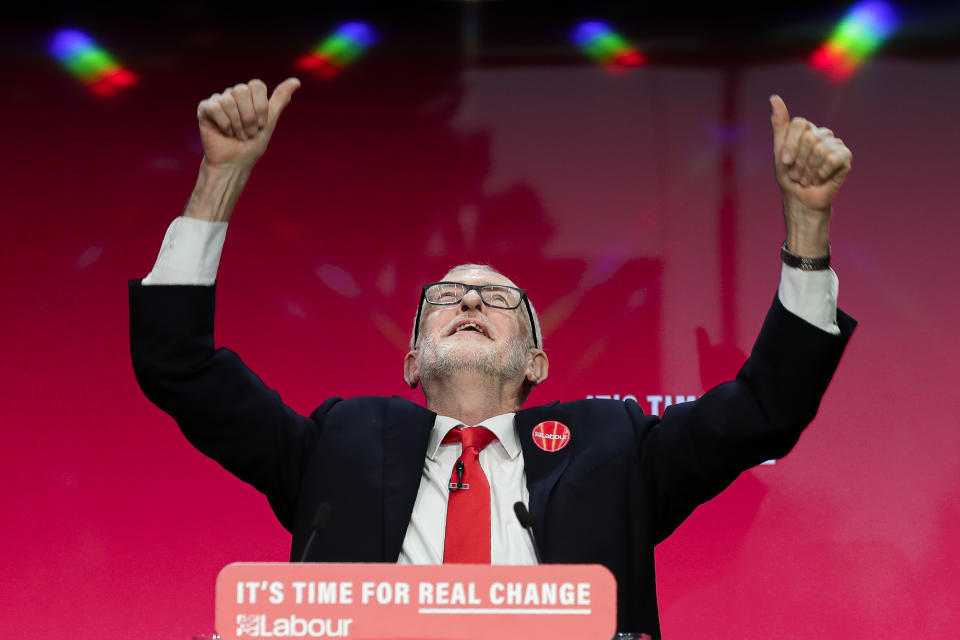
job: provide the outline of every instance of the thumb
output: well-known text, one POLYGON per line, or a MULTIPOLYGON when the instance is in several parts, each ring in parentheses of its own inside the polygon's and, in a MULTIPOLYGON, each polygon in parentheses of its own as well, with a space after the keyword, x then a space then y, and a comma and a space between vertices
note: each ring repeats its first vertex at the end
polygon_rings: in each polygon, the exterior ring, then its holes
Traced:
POLYGON ((294 93, 301 85, 299 79, 291 77, 285 80, 276 87, 270 97, 268 103, 268 121, 267 126, 271 131, 274 127, 282 112, 290 102, 294 93))
POLYGON ((790 120, 789 112, 782 98, 775 94, 770 96, 771 112, 771 123, 773 131, 773 138, 775 158, 779 161, 779 154, 785 140, 790 120))

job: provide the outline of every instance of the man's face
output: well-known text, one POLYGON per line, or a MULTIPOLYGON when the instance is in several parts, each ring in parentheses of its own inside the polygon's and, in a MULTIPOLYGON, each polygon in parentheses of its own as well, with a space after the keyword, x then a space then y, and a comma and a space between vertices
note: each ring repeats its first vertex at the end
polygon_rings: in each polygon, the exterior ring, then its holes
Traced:
MULTIPOLYGON (((524 305, 512 310, 492 308, 484 304, 477 291, 470 290, 459 304, 439 306, 425 304, 421 321, 418 364, 421 378, 441 378, 458 371, 471 370, 498 378, 512 378, 522 374, 525 369, 528 339, 523 313, 524 305)), ((503 275, 482 269, 451 270, 442 280, 481 285, 493 284, 516 286, 503 275)))

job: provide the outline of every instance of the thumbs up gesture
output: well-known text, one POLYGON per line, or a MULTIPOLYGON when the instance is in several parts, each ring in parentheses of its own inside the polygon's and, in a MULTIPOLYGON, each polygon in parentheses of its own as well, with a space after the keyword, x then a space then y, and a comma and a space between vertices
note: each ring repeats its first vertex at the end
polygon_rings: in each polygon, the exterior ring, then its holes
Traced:
POLYGON ((200 102, 196 110, 204 153, 196 185, 183 212, 183 216, 213 222, 225 222, 230 220, 233 209, 257 160, 265 151, 281 113, 290 102, 293 94, 300 86, 300 80, 289 78, 277 86, 268 99, 266 84, 256 79, 244 84, 239 84, 200 102))
POLYGON ((238 84, 220 93, 216 93, 198 104, 197 114, 206 163, 213 167, 250 168, 265 150, 281 113, 289 103, 293 94, 300 86, 300 81, 295 78, 289 78, 278 85, 268 100, 266 83, 256 79, 244 84, 238 84))
POLYGON ((770 96, 775 172, 782 195, 787 228, 787 243, 790 250, 801 255, 812 256, 824 255, 828 252, 827 231, 833 198, 851 168, 852 154, 840 139, 835 137, 830 129, 817 126, 802 117, 791 118, 784 102, 778 95, 770 96))

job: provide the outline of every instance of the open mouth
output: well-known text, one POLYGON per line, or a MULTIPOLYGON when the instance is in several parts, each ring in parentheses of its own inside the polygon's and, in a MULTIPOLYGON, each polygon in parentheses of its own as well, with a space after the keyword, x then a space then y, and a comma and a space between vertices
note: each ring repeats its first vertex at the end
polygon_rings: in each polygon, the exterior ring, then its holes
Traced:
POLYGON ((452 331, 450 335, 462 333, 476 333, 487 337, 487 333, 483 327, 475 322, 468 321, 457 325, 452 331))

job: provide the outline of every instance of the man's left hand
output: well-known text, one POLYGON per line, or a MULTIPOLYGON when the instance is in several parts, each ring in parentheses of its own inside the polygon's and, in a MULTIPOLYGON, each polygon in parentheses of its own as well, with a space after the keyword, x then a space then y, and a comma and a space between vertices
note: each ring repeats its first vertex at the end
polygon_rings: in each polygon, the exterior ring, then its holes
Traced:
POLYGON ((788 248, 801 255, 822 255, 826 249, 827 231, 833 198, 851 168, 852 153, 830 129, 817 126, 800 116, 791 119, 786 105, 778 95, 770 96, 772 111, 771 118, 776 176, 783 196, 784 214, 786 218, 788 248))

